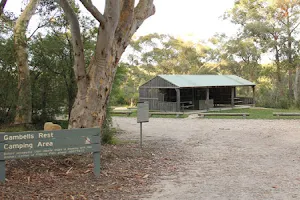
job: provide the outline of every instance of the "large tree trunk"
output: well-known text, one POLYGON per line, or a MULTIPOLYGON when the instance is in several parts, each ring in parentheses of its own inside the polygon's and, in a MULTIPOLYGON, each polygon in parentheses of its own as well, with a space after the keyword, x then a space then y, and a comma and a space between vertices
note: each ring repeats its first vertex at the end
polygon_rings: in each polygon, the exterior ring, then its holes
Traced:
MULTIPOLYGON (((86 96, 83 98, 78 98, 78 94, 76 98, 71 112, 71 116, 69 122, 70 127, 75 128, 79 128, 99 126, 101 127, 103 125, 106 115, 106 110, 113 81, 113 77, 116 71, 117 65, 112 59, 108 60, 104 60, 100 63, 97 63, 94 59, 91 63, 89 67, 92 69, 103 69, 101 70, 91 70, 89 74, 89 78, 90 78, 89 82, 86 96)), ((108 47, 103 50, 109 49, 108 47)))
POLYGON ((39 0, 30 0, 30 1, 16 22, 14 29, 14 44, 18 69, 18 76, 19 74, 18 83, 18 101, 16 111, 15 124, 22 124, 31 123, 32 119, 32 101, 31 90, 30 73, 28 63, 27 43, 26 38, 26 32, 29 22, 35 11, 38 4, 39 0))
POLYGON ((94 56, 91 61, 87 71, 85 73, 84 58, 79 58, 78 53, 80 49, 79 55, 83 55, 83 47, 81 50, 82 41, 79 35, 80 31, 76 24, 78 24, 78 20, 74 17, 74 13, 66 0, 57 0, 61 7, 62 7, 71 26, 72 37, 75 60, 74 68, 78 89, 77 95, 71 112, 71 116, 69 122, 69 128, 81 128, 99 126, 103 125, 106 115, 106 111, 109 100, 109 96, 111 91, 119 60, 122 54, 126 48, 132 36, 141 25, 145 19, 154 14, 155 10, 152 0, 140 0, 137 6, 134 8, 134 0, 106 0, 104 16, 92 5, 90 1, 84 0, 80 0, 87 9, 100 23, 98 31, 97 41, 94 56), (78 70, 82 72, 82 76, 79 76, 78 70))
POLYGON ((293 99, 293 65, 292 48, 292 40, 290 32, 288 35, 288 64, 289 62, 288 69, 288 78, 289 94, 289 98, 293 99))

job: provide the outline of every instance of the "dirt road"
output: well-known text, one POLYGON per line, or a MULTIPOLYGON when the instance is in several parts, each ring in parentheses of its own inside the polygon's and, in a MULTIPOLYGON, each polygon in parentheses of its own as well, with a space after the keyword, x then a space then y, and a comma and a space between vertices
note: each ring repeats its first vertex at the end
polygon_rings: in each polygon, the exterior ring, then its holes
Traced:
MULTIPOLYGON (((187 159, 179 164, 182 170, 173 176, 161 177, 157 184, 152 186, 156 191, 151 194, 147 194, 140 196, 146 199, 159 199, 176 200, 182 199, 186 200, 203 199, 225 200, 230 199, 234 200, 239 199, 265 199, 300 199, 300 125, 299 120, 246 120, 196 119, 165 119, 151 118, 149 123, 145 123, 143 134, 145 144, 149 140, 167 140, 172 139, 177 141, 178 149, 184 148, 187 159)), ((139 139, 139 126, 134 118, 113 117, 114 125, 129 133, 126 137, 139 139)))

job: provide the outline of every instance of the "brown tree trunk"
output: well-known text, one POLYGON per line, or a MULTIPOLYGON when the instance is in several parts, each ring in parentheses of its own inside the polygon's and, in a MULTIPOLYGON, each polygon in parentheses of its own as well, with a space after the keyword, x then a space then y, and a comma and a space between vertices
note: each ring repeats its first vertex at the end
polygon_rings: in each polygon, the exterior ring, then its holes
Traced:
POLYGON ((278 47, 279 46, 275 45, 275 58, 276 70, 277 82, 280 86, 281 82, 281 74, 280 63, 279 52, 278 47))
POLYGON ((291 39, 292 39, 290 34, 289 32, 288 41, 288 64, 289 62, 288 69, 288 77, 289 93, 289 98, 293 99, 293 66, 292 49, 292 43, 291 39))
POLYGON ((32 102, 31 89, 30 74, 28 63, 27 43, 26 38, 26 32, 29 22, 35 11, 38 4, 39 0, 30 0, 30 1, 16 22, 14 29, 14 44, 18 69, 18 76, 19 74, 18 83, 18 99, 16 111, 15 124, 22 124, 31 123, 32 119, 32 102))
POLYGON ((296 70, 296 74, 294 88, 294 96, 296 105, 300 105, 300 67, 297 67, 296 70))
POLYGON ((293 65, 292 45, 292 38, 291 25, 290 18, 290 14, 287 10, 287 20, 286 25, 288 38, 288 47, 287 51, 288 63, 289 63, 288 68, 288 79, 289 97, 291 99, 293 99, 293 81, 292 77, 293 65))

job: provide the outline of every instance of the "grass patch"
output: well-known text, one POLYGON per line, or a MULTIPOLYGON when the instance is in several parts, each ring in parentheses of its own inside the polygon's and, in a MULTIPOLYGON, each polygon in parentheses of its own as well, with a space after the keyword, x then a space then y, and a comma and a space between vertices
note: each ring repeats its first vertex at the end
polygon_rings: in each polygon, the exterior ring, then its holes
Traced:
POLYGON ((132 111, 132 112, 129 116, 126 114, 119 114, 111 112, 110 113, 111 116, 126 117, 137 117, 137 110, 125 110, 128 111, 132 111))
POLYGON ((152 115, 151 118, 186 118, 189 116, 186 114, 182 114, 177 117, 175 114, 168 114, 166 115, 152 115))
MULTIPOLYGON (((170 114, 166 115, 151 115, 150 119, 151 118, 187 118, 188 116, 187 114, 179 115, 178 117, 174 114, 170 114)), ((111 116, 125 117, 129 117, 136 118, 137 116, 137 114, 136 113, 132 113, 132 114, 128 116, 124 114, 111 114, 111 116)))
MULTIPOLYGON (((167 114, 157 115, 153 114, 155 115, 151 115, 151 118, 187 118, 188 116, 189 115, 185 114, 180 115, 177 117, 176 114, 167 114)), ((131 117, 136 118, 137 116, 137 110, 131 110, 132 112, 129 116, 126 114, 121 114, 111 113, 111 116, 126 117, 131 117)))
MULTIPOLYGON (((278 109, 254 107, 252 108, 238 109, 228 110, 216 111, 212 111, 210 112, 217 113, 249 113, 250 115, 251 116, 247 116, 246 119, 300 119, 300 116, 284 116, 276 117, 278 116, 273 116, 273 112, 300 112, 300 110, 292 109, 278 109)), ((225 119, 242 119, 242 117, 240 116, 205 116, 205 118, 225 119)))

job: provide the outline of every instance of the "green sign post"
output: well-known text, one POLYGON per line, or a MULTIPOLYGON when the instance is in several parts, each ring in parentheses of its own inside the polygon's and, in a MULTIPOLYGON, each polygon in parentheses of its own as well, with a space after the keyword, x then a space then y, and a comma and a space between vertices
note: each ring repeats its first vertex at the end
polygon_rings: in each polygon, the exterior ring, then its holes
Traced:
POLYGON ((54 131, 44 131, 24 132, 20 132, 0 133, 0 181, 5 182, 5 161, 9 159, 15 159, 35 157, 50 156, 62 155, 71 154, 78 154, 91 152, 93 153, 94 167, 94 174, 98 177, 100 174, 100 128, 87 128, 83 129, 60 130, 54 131))

